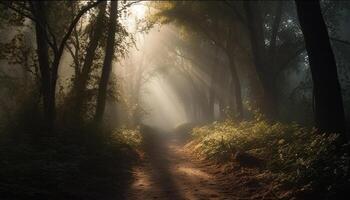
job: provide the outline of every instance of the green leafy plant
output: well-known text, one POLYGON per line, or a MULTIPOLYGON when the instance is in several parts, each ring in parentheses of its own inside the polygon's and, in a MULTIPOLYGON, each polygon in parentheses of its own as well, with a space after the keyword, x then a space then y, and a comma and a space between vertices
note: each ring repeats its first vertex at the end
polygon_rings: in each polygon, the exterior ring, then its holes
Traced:
POLYGON ((210 158, 223 162, 228 162, 234 160, 236 151, 245 152, 255 157, 264 161, 265 170, 271 171, 274 175, 275 179, 283 183, 304 191, 309 191, 313 190, 322 191, 326 190, 330 195, 345 186, 348 182, 346 175, 348 168, 349 157, 346 152, 346 145, 339 147, 336 146, 337 134, 320 134, 314 129, 303 127, 297 124, 285 124, 277 122, 271 123, 260 117, 250 121, 246 121, 239 123, 229 120, 221 122, 216 122, 201 127, 197 127, 192 130, 192 136, 195 140, 194 144, 196 151, 210 158))

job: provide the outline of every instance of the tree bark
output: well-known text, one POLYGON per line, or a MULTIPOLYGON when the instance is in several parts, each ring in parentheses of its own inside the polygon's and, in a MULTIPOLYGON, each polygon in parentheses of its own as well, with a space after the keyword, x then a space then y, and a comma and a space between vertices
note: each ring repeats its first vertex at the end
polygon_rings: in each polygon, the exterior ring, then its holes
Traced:
POLYGON ((103 116, 105 108, 107 92, 107 88, 110 75, 112 68, 112 61, 114 56, 115 48, 114 49, 115 44, 115 40, 117 21, 117 17, 118 1, 111 1, 110 14, 110 18, 108 28, 107 47, 106 45, 105 55, 102 72, 101 78, 100 80, 98 93, 96 110, 95 115, 95 121, 98 123, 102 121, 103 116))
MULTIPOLYGON (((264 43, 265 39, 263 29, 263 20, 261 12, 259 6, 257 2, 248 1, 244 1, 244 8, 246 12, 248 30, 251 43, 251 50, 253 58, 257 73, 263 89, 263 96, 258 100, 262 113, 269 119, 274 119, 277 114, 277 98, 274 92, 274 83, 272 80, 271 75, 266 68, 267 49, 264 43)), ((277 33, 273 36, 276 37, 277 33)), ((270 50, 274 51, 273 48, 270 50)), ((274 39, 272 37, 272 42, 274 39)))
POLYGON ((230 70, 232 78, 232 82, 234 89, 235 104, 236 108, 235 109, 236 113, 235 117, 239 120, 243 118, 243 104, 242 100, 241 87, 237 72, 235 64, 233 58, 230 58, 229 63, 230 61, 230 70))
POLYGON ((96 50, 98 46, 99 41, 101 38, 103 31, 103 20, 105 15, 106 9, 106 1, 105 1, 99 5, 99 12, 95 23, 94 26, 95 27, 87 48, 83 66, 82 67, 81 75, 78 77, 77 81, 76 92, 75 90, 76 98, 76 110, 78 115, 80 115, 81 109, 86 96, 85 93, 86 86, 89 79, 89 76, 95 55, 96 50))
POLYGON ((49 119, 50 113, 50 106, 51 80, 50 65, 49 60, 48 45, 47 38, 46 13, 44 7, 44 2, 40 1, 33 1, 32 4, 33 13, 37 19, 36 24, 35 22, 36 38, 37 51, 40 73, 41 77, 41 90, 43 102, 43 106, 44 116, 46 121, 44 125, 50 127, 50 117, 49 119))
POLYGON ((43 96, 44 117, 46 121, 45 125, 49 132, 53 131, 55 118, 55 110, 56 112, 55 101, 56 87, 58 75, 58 70, 60 62, 66 43, 75 27, 78 22, 82 16, 84 14, 92 8, 98 5, 102 1, 98 1, 90 4, 81 9, 70 24, 67 31, 58 46, 55 35, 51 31, 47 22, 47 16, 45 12, 45 1, 30 1, 31 10, 33 16, 28 15, 11 7, 8 7, 26 17, 34 21, 35 23, 37 46, 37 51, 39 63, 40 72, 41 76, 41 89, 43 96), (50 46, 53 52, 53 60, 50 64, 49 46, 50 46))
POLYGON ((316 126, 321 132, 334 133, 342 133, 341 136, 344 140, 346 139, 345 132, 345 124, 343 104, 340 85, 339 83, 335 58, 332 50, 326 25, 323 19, 319 1, 315 0, 309 1, 296 0, 296 5, 300 24, 304 37, 306 49, 308 54, 313 83, 315 110, 315 120, 316 126))

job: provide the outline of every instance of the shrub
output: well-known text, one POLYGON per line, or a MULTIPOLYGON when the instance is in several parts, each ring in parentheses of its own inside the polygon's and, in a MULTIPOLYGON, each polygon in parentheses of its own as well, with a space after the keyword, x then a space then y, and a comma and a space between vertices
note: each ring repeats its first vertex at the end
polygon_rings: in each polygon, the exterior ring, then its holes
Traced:
POLYGON ((271 123, 260 118, 255 120, 238 123, 231 120, 227 120, 223 122, 216 122, 201 127, 197 127, 192 130, 192 136, 195 140, 195 147, 196 151, 203 154, 209 158, 224 162, 230 161, 234 158, 234 154, 238 151, 246 152, 256 157, 265 161, 265 169, 271 171, 276 179, 281 182, 305 191, 322 191, 327 190, 330 195, 336 191, 345 187, 348 182, 346 179, 349 158, 346 152, 346 145, 336 149, 337 134, 318 134, 315 129, 306 128, 295 124, 271 123))

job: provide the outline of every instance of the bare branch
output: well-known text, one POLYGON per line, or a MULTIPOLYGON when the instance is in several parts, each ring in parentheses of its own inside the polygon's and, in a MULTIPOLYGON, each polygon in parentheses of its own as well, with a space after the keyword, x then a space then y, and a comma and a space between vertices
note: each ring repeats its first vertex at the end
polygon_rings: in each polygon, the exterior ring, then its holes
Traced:
POLYGON ((142 1, 140 0, 136 0, 138 1, 134 1, 125 5, 120 9, 119 8, 118 13, 126 9, 132 5, 138 3, 142 1))

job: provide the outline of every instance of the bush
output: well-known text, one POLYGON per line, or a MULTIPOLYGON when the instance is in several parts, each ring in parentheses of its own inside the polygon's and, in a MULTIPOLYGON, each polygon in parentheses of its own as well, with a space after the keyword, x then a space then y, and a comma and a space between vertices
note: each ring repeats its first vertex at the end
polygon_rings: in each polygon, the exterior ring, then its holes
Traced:
POLYGON ((301 191, 325 191, 332 196, 335 192, 345 188, 348 183, 346 176, 349 158, 346 152, 346 146, 336 149, 335 141, 337 140, 337 134, 318 134, 315 129, 305 128, 295 124, 270 123, 262 119, 257 119, 252 121, 247 121, 239 123, 229 120, 222 122, 215 122, 211 124, 193 129, 192 134, 195 140, 195 149, 209 158, 225 162, 232 160, 237 151, 245 152, 265 161, 265 169, 271 171, 276 179, 282 183, 298 188, 301 191))

